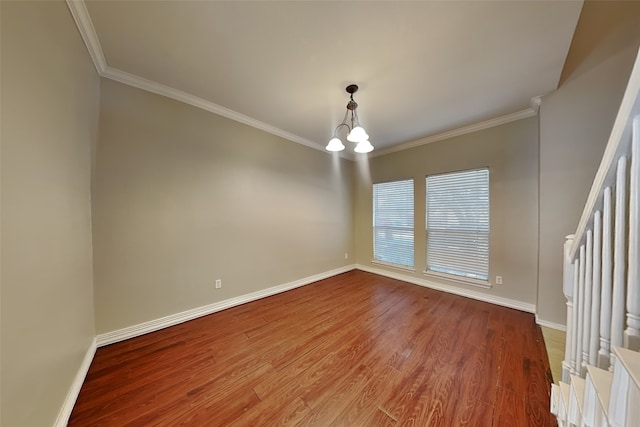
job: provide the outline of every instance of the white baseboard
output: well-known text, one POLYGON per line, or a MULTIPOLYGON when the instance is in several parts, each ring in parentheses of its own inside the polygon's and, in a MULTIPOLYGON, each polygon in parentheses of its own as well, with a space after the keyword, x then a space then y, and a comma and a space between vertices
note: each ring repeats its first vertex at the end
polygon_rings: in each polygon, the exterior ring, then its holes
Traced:
POLYGON ((536 315, 536 323, 541 326, 556 330, 561 331, 566 333, 566 325, 552 322, 544 320, 539 318, 537 314, 536 315))
POLYGON ((258 291, 182 312, 110 332, 97 335, 96 340, 97 346, 100 347, 139 336, 175 325, 226 309, 290 290, 352 270, 357 267, 354 265, 349 265, 297 280, 258 291))
MULTIPOLYGON (((54 427, 63 427, 67 425, 76 401, 95 354, 97 348, 185 322, 209 314, 293 289, 349 271, 356 269, 430 288, 478 300, 528 312, 535 312, 535 305, 500 297, 483 294, 470 290, 466 290, 413 277, 403 274, 358 264, 346 266, 248 294, 200 307, 114 331, 98 335, 89 347, 73 381, 63 405, 60 410, 54 427)), ((563 325, 542 321, 536 317, 537 324, 559 330, 567 330, 563 325)))
POLYGON ((535 305, 516 300, 511 299, 479 292, 472 289, 465 289, 418 278, 397 272, 389 271, 364 265, 358 264, 355 267, 360 270, 380 275, 441 291, 490 303, 531 313, 535 313, 536 309, 535 305))
POLYGON ((96 340, 94 339, 87 351, 73 381, 62 406, 58 414, 54 427, 66 427, 83 384, 95 354, 97 346, 96 344, 96 340))

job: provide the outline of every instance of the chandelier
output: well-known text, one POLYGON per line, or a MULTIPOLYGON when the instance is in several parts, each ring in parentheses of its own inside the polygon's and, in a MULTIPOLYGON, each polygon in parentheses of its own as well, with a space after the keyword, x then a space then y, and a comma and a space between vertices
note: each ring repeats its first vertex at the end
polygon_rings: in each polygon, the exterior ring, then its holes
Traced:
POLYGON ((326 151, 341 151, 345 149, 344 144, 338 136, 338 130, 342 127, 346 127, 348 130, 347 140, 356 144, 354 151, 358 153, 366 153, 370 152, 374 149, 369 140, 369 136, 364 129, 361 127, 357 113, 358 104, 353 100, 353 94, 358 91, 358 86, 353 84, 346 87, 346 92, 350 94, 350 99, 346 107, 347 109, 343 120, 335 129, 332 138, 326 147, 326 151))

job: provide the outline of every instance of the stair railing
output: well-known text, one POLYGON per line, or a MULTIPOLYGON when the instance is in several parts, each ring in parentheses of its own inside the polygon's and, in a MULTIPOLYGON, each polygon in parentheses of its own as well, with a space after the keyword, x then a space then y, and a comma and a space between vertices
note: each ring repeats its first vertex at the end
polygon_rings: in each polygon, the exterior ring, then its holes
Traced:
POLYGON ((562 382, 569 383, 571 374, 585 377, 587 366, 595 366, 604 369, 612 369, 615 356, 612 348, 621 347, 640 352, 640 53, 633 69, 607 145, 575 234, 567 236, 564 246, 564 267, 563 290, 567 300, 567 335, 564 360, 562 364, 562 382))

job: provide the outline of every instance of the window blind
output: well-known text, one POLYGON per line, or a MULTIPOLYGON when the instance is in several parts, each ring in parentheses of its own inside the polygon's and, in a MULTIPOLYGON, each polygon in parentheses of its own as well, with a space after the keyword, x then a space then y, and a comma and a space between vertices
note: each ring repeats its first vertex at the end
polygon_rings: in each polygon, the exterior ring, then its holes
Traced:
POLYGON ((412 179, 407 180, 373 184, 373 213, 374 241, 374 260, 412 267, 414 264, 414 184, 412 179))
POLYGON ((481 169, 436 175, 426 177, 426 263, 428 271, 448 274, 486 281, 488 277, 489 245, 489 169, 481 169))

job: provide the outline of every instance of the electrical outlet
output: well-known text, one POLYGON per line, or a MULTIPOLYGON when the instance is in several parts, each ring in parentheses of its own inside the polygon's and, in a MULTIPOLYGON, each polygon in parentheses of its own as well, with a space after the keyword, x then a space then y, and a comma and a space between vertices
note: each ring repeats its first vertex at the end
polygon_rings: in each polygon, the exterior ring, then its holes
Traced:
POLYGON ((348 253, 345 253, 344 256, 345 259, 348 259, 348 253))
POLYGON ((503 284, 503 280, 502 276, 496 276, 496 281, 494 282, 498 285, 502 285, 503 284))
POLYGON ((222 280, 220 279, 216 279, 215 282, 215 288, 218 289, 222 287, 222 280))

